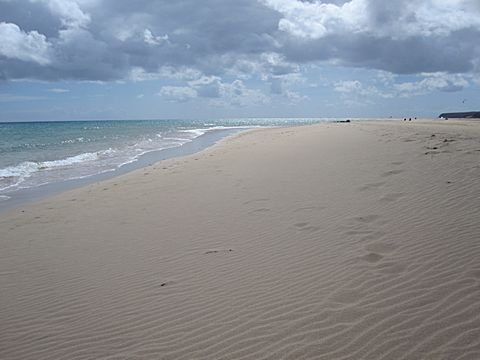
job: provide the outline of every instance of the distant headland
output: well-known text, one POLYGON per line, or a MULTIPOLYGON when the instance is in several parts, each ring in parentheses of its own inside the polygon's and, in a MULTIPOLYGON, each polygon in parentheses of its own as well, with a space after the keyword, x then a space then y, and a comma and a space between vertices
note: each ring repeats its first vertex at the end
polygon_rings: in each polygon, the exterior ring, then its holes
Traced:
POLYGON ((480 111, 474 111, 470 112, 457 112, 447 113, 443 113, 439 115, 439 118, 480 118, 480 111))

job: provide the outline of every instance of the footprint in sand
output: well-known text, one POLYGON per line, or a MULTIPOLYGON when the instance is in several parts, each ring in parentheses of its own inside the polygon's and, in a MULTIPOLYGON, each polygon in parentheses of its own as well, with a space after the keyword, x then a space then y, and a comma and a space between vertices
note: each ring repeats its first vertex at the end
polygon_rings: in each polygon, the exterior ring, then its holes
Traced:
POLYGON ((391 253, 395 251, 397 247, 393 244, 385 242, 376 242, 368 244, 364 247, 369 253, 361 257, 362 260, 372 263, 376 263, 383 259, 385 255, 391 253))
POLYGON ((379 261, 383 258, 383 256, 377 253, 372 252, 366 255, 361 257, 361 259, 370 263, 375 263, 379 261))

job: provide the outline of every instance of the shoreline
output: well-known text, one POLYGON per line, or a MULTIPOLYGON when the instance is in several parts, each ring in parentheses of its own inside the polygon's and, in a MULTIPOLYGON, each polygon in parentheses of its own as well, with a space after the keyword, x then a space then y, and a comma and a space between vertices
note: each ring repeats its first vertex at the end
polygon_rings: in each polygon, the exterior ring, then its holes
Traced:
MULTIPOLYGON (((224 139, 235 135, 244 132, 252 131, 257 129, 282 128, 285 126, 275 125, 273 126, 258 126, 249 128, 245 127, 220 129, 215 129, 207 132, 189 142, 176 147, 150 151, 140 156, 137 160, 123 165, 113 170, 83 177, 63 180, 27 188, 20 188, 9 192, 1 193, 0 198, 0 216, 5 213, 16 209, 56 195, 94 183, 105 181, 134 171, 143 169, 156 163, 167 159, 192 155, 216 144, 224 139)), ((366 123, 370 122, 397 121, 401 121, 401 119, 357 119, 353 118, 355 123, 360 122, 366 123)), ((424 119, 418 119, 417 123, 423 121, 440 121, 432 117, 424 119)), ((301 126, 311 126, 317 124, 286 125, 285 128, 301 126)), ((338 123, 338 121, 326 121, 325 123, 338 123)), ((339 123, 345 122, 345 120, 340 120, 339 123)))
POLYGON ((249 129, 243 128, 236 129, 230 128, 228 129, 216 129, 203 134, 189 142, 176 147, 150 151, 142 155, 136 160, 121 166, 113 170, 78 178, 69 179, 41 185, 29 188, 22 188, 0 195, 8 198, 0 201, 0 216, 4 213, 16 209, 21 206, 27 206, 40 200, 55 196, 67 191, 83 187, 87 185, 112 179, 134 171, 140 170, 156 163, 167 159, 186 156, 194 154, 214 145, 223 139, 245 131, 249 131, 256 128, 249 129))
POLYGON ((297 127, 260 129, 231 136, 196 154, 161 161, 147 168, 50 197, 0 215, 0 324, 0 358, 41 360, 54 358, 97 359, 123 358, 206 359, 300 359, 374 359, 476 358, 480 351, 480 266, 479 179, 480 123, 462 121, 330 123, 297 127))

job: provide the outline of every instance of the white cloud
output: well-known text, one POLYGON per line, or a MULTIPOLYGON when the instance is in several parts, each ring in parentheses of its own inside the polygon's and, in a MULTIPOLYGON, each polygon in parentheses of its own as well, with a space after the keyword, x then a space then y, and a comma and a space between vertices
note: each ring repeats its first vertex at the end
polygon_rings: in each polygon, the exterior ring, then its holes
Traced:
POLYGON ((221 96, 221 90, 222 86, 221 78, 214 76, 201 76, 200 78, 190 81, 189 85, 196 90, 198 96, 203 97, 213 98, 217 98, 221 96))
POLYGON ((334 86, 334 90, 338 92, 346 93, 357 92, 363 90, 363 86, 360 81, 356 80, 349 80, 345 81, 340 81, 335 83, 334 86))
POLYGON ((161 78, 173 79, 183 81, 193 81, 198 79, 203 76, 199 70, 187 67, 161 66, 157 71, 153 72, 148 72, 141 67, 135 67, 131 68, 127 79, 136 82, 163 79, 161 78))
POLYGON ((180 102, 184 102, 192 99, 197 97, 197 93, 196 90, 190 87, 172 86, 163 86, 158 94, 159 95, 169 101, 180 102))
POLYGON ((431 35, 447 35, 451 32, 471 27, 476 28, 480 28, 480 13, 476 11, 473 2, 462 0, 429 0, 421 3, 414 12, 416 16, 415 29, 412 34, 431 35))
POLYGON ((216 99, 211 101, 212 105, 221 106, 236 106, 240 107, 256 105, 262 105, 270 102, 270 98, 268 97, 262 92, 260 90, 247 88, 242 80, 237 79, 230 83, 222 83, 220 89, 220 99, 216 99))
POLYGON ((180 66, 162 66, 159 71, 159 74, 163 77, 179 80, 191 81, 200 78, 203 74, 198 70, 190 67, 180 66))
POLYGON ((475 74, 472 79, 472 81, 476 84, 480 86, 480 74, 475 74))
POLYGON ((193 80, 189 81, 189 85, 193 86, 194 87, 199 87, 209 85, 213 83, 215 83, 220 82, 221 78, 216 76, 207 76, 203 75, 193 80))
POLYGON ((394 83, 396 78, 396 75, 390 72, 379 70, 376 72, 376 76, 375 81, 376 81, 384 85, 390 85, 394 83))
POLYGON ((154 36, 150 29, 145 29, 144 32, 144 42, 150 45, 160 45, 160 44, 168 42, 169 38, 167 34, 162 36, 154 36))
POLYGON ((123 42, 135 39, 137 36, 144 41, 145 24, 149 23, 148 22, 148 17, 146 14, 138 13, 132 13, 127 16, 115 17, 116 16, 109 17, 104 25, 104 31, 110 34, 110 35, 123 42))
POLYGON ((287 75, 293 73, 298 73, 300 70, 298 64, 291 63, 285 60, 285 56, 275 53, 263 53, 260 57, 261 68, 266 76, 271 74, 277 76, 287 75))
MULTIPOLYGON (((184 102, 200 97, 205 98, 210 98, 210 104, 214 106, 224 107, 225 106, 236 106, 240 107, 267 104, 271 99, 261 91, 256 89, 249 88, 244 84, 242 80, 237 79, 230 83, 222 82, 221 78, 213 76, 202 76, 199 78, 188 82, 188 86, 163 86, 158 94, 169 101, 184 102)), ((292 93, 292 97, 296 96, 292 93)))
POLYGON ((89 24, 91 20, 90 15, 82 11, 78 1, 72 0, 30 0, 33 2, 38 2, 45 3, 49 8, 51 12, 57 15, 61 18, 63 25, 67 27, 85 27, 89 24))
POLYGON ((347 80, 345 81, 339 81, 334 84, 334 91, 341 93, 348 96, 358 96, 366 98, 371 97, 378 97, 389 98, 393 95, 381 91, 376 87, 372 85, 366 86, 357 80, 347 80))
POLYGON ((285 92, 285 96, 289 99, 291 103, 295 104, 302 101, 307 100, 310 98, 297 92, 289 90, 286 90, 285 92))
POLYGON ((383 84, 382 88, 372 85, 366 85, 357 80, 353 80, 339 81, 334 84, 334 91, 341 93, 344 97, 362 99, 379 97, 381 98, 410 97, 428 94, 436 91, 447 92, 452 92, 459 91, 469 86, 469 80, 464 75, 458 74, 449 74, 440 72, 438 73, 425 73, 420 75, 424 78, 417 81, 395 83, 392 79, 388 78, 383 84))
POLYGON ((394 87, 399 96, 406 97, 427 94, 435 91, 450 92, 459 91, 469 86, 468 80, 463 76, 458 74, 436 73, 429 74, 423 74, 426 78, 415 82, 406 82, 395 84, 394 87))
POLYGON ((4 56, 8 58, 15 59, 37 63, 41 65, 48 65, 51 61, 51 53, 50 55, 51 46, 44 35, 41 34, 36 31, 24 32, 15 24, 11 23, 0 22, 0 56, 4 56))
POLYGON ((283 17, 278 24, 278 29, 299 38, 312 39, 318 39, 333 34, 367 33, 371 35, 396 39, 402 39, 414 36, 430 36, 435 35, 444 36, 461 29, 480 28, 480 19, 478 8, 473 0, 432 0, 395 2, 389 1, 384 5, 372 0, 351 0, 338 5, 317 0, 308 1, 292 0, 262 0, 264 4, 281 13, 283 17))
POLYGON ((366 16, 367 12, 366 7, 368 3, 364 0, 353 0, 342 5, 338 5, 316 1, 309 2, 294 0, 262 0, 266 5, 281 13, 283 17, 279 22, 279 29, 298 37, 303 38, 316 39, 341 30, 343 31, 354 32, 362 31, 367 26, 368 20, 366 16))
POLYGON ((155 80, 159 79, 163 76, 162 75, 158 73, 152 73, 146 72, 143 68, 139 67, 133 67, 130 71, 129 76, 128 74, 128 79, 135 82, 151 80, 155 80))
MULTIPOLYGON (((267 83, 276 81, 285 95, 287 81, 272 79, 302 72, 306 64, 326 64, 369 69, 384 70, 397 74, 416 74, 421 72, 480 73, 480 7, 478 0, 255 0, 230 1, 206 0, 163 1, 145 0, 136 2, 124 0, 18 0, 5 2, 0 0, 1 19, 7 23, 16 24, 18 33, 51 51, 10 51, 4 50, 12 41, 2 43, 2 55, 11 59, 26 59, 37 64, 28 67, 18 61, 1 59, 0 76, 4 79, 37 79, 51 81, 66 79, 111 81, 131 79, 138 81, 174 76, 183 77, 188 81, 198 79, 202 74, 233 79, 261 79, 267 83), (45 67, 36 65, 47 63, 51 66, 45 67)), ((216 94, 210 86, 211 96, 216 94)))
POLYGON ((66 93, 70 91, 71 90, 60 88, 53 88, 49 89, 50 92, 57 93, 66 93))

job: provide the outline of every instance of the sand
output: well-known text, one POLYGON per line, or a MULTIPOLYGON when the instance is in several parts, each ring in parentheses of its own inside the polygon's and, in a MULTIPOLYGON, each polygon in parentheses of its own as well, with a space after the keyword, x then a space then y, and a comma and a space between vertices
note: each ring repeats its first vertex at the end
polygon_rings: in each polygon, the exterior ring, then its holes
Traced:
POLYGON ((168 160, 114 179, 77 189, 0 215, 0 359, 480 359, 480 123, 464 121, 390 122, 326 124, 294 128, 254 130, 225 140, 211 148, 189 157, 168 160))

